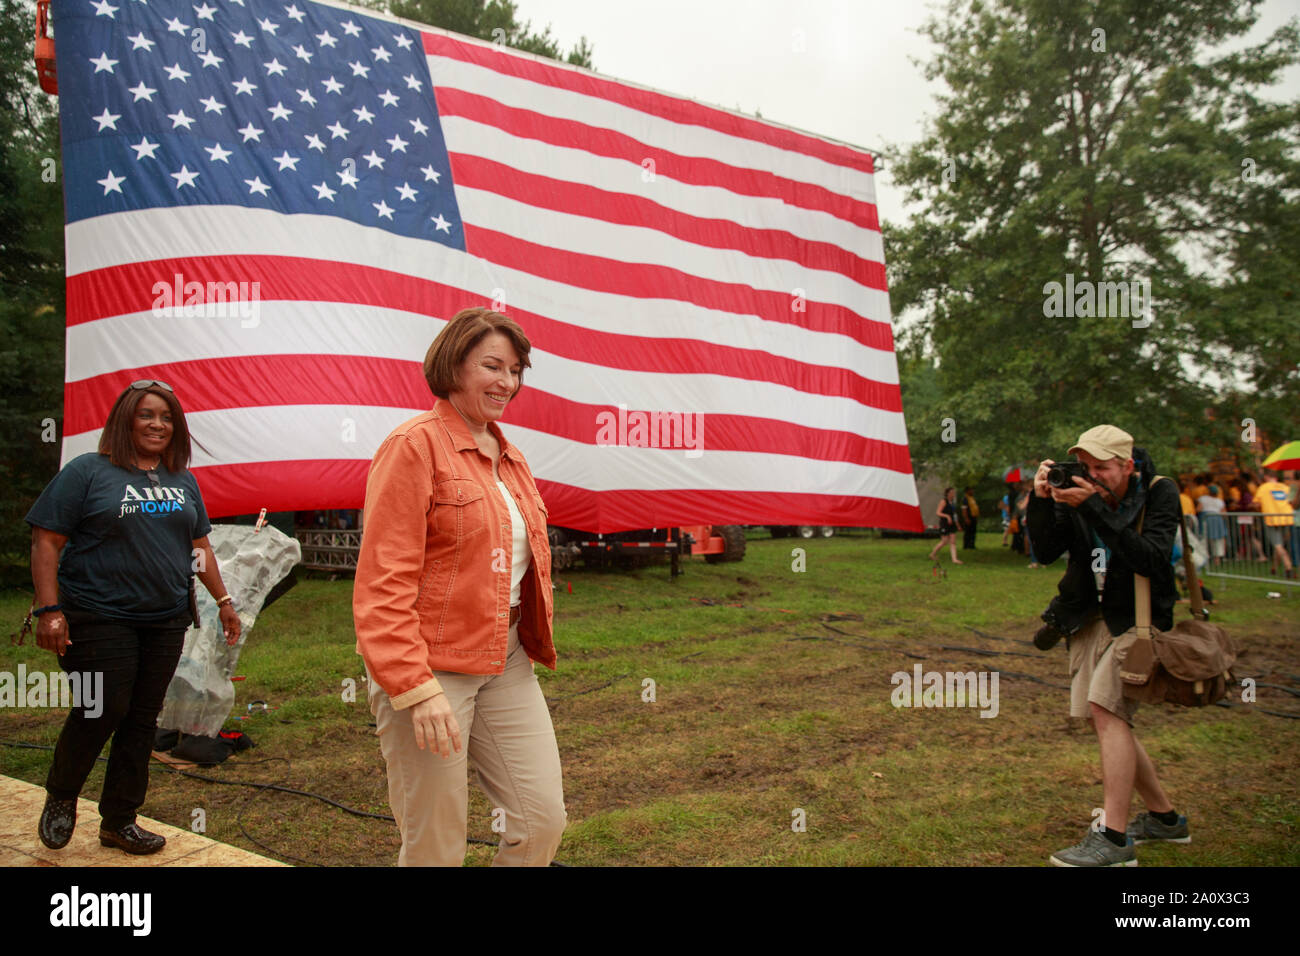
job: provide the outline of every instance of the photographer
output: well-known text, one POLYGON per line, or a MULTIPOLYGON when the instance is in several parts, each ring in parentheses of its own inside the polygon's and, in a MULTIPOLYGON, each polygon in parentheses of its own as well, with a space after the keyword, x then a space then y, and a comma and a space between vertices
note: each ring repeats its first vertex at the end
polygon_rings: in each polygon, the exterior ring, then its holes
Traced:
POLYGON ((1133 447, 1133 437, 1112 425, 1101 425, 1086 431, 1069 451, 1079 463, 1041 462, 1028 508, 1029 532, 1037 558, 1046 566, 1068 551, 1068 566, 1034 642, 1044 651, 1066 636, 1069 653, 1071 680, 1070 716, 1090 719, 1097 734, 1101 753, 1106 828, 1098 833, 1090 829, 1081 843, 1052 855, 1051 863, 1061 866, 1136 866, 1135 844, 1159 840, 1190 843, 1186 818, 1178 815, 1160 784, 1154 766, 1130 728, 1137 704, 1125 698, 1119 670, 1135 637, 1134 574, 1150 579, 1152 626, 1165 631, 1172 627, 1176 590, 1170 559, 1181 508, 1178 489, 1171 479, 1151 484, 1155 472, 1146 454, 1133 447), (1121 832, 1108 824, 1126 821, 1134 786, 1147 807, 1121 832))

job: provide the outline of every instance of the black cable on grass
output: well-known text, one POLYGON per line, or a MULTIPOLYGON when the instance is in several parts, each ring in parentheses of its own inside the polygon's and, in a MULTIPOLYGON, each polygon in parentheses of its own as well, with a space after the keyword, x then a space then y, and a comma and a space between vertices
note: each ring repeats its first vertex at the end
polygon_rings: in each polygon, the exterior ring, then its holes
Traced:
POLYGON ((1008 651, 999 651, 961 646, 947 645, 940 645, 940 649, 947 650, 962 651, 974 653, 983 656, 1016 656, 1036 658, 1041 657, 1041 654, 1030 654, 1022 652, 1008 651))
POLYGON ((584 690, 556 697, 544 697, 548 704, 565 700, 591 693, 595 691, 612 685, 618 681, 631 676, 631 672, 627 672, 603 683, 584 690))
MULTIPOLYGON (((1296 714, 1272 711, 1254 706, 1247 708, 1251 711, 1289 719, 1300 719, 1300 714, 1296 714)), ((1225 699, 1216 702, 1216 706, 1232 709, 1248 707, 1243 703, 1235 703, 1229 700, 1225 699)))
POLYGON ((974 627, 968 626, 966 627, 980 637, 991 640, 1009 642, 1022 644, 1028 646, 1033 646, 1033 642, 1030 640, 1010 638, 990 634, 974 627))
MULTIPOLYGON (((160 761, 156 764, 164 771, 206 782, 228 785, 251 787, 258 791, 276 791, 318 800, 356 816, 396 823, 394 816, 357 810, 317 793, 290 788, 279 784, 269 784, 250 781, 221 779, 194 773, 160 761)), ((288 858, 310 866, 322 866, 269 847, 252 837, 243 826, 242 815, 257 794, 255 793, 246 801, 237 818, 241 834, 251 842, 270 853, 288 858)), ((34 749, 53 751, 53 746, 16 741, 0 740, 0 744, 17 748, 34 749)), ((497 848, 499 843, 467 836, 467 842, 497 848)), ((290 761, 284 757, 270 757, 255 762, 283 761, 291 767, 290 761)), ((568 865, 553 860, 550 866, 563 867, 568 865)), ((96 760, 107 762, 108 758, 100 756, 96 760)))
POLYGON ((927 656, 912 653, 902 649, 885 646, 871 645, 861 641, 847 641, 819 635, 786 638, 790 641, 801 640, 812 640, 838 643, 847 646, 876 651, 892 651, 913 659, 928 660, 927 656))

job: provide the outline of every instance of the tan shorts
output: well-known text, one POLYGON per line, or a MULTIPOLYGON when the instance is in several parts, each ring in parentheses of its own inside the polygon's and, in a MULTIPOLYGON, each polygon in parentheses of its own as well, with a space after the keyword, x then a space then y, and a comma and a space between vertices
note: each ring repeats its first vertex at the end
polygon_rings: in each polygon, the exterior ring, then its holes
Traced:
POLYGON ((1119 669, 1137 635, 1132 630, 1119 638, 1113 638, 1101 614, 1097 612, 1076 634, 1068 638, 1068 647, 1071 679, 1069 716, 1090 719, 1091 715, 1089 704, 1096 704, 1109 712, 1122 718, 1132 726, 1138 703, 1125 697, 1119 669))

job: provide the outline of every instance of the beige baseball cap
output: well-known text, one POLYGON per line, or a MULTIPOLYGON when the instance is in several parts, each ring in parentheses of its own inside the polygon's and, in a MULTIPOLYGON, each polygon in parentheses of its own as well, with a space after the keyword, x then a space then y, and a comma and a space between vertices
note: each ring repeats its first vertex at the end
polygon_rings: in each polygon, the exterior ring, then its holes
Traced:
POLYGON ((1068 454, 1075 455, 1081 450, 1100 460, 1119 458, 1126 460, 1132 458, 1133 437, 1114 425, 1103 424, 1087 430, 1080 436, 1076 445, 1069 449, 1068 454))

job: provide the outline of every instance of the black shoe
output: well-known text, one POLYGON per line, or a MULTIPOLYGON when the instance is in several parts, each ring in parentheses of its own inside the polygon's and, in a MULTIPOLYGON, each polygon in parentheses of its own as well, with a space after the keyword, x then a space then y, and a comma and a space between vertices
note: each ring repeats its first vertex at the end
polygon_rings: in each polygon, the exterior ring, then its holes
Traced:
POLYGON ((51 849, 61 849, 69 843, 75 827, 77 803, 76 799, 68 800, 59 800, 48 795, 39 821, 38 834, 43 844, 51 849))
POLYGON ((99 834, 101 846, 115 846, 130 854, 141 855, 151 854, 160 851, 165 845, 166 841, 163 836, 144 830, 133 822, 119 829, 111 831, 101 827, 99 834))

